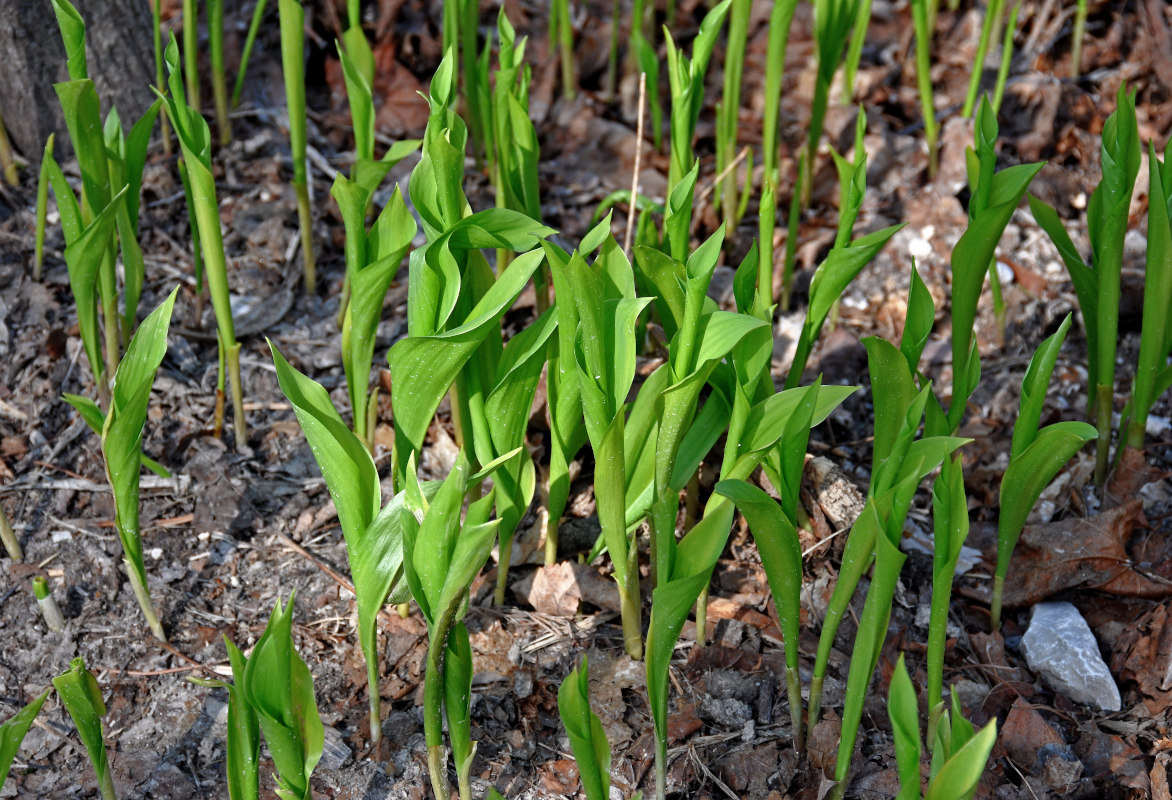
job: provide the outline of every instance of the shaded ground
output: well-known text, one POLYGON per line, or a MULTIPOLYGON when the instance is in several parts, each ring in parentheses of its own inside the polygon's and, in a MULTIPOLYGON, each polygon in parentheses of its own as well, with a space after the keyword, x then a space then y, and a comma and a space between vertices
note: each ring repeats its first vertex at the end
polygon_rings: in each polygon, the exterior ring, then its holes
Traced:
MULTIPOLYGON (((263 42, 233 143, 215 158, 242 348, 251 449, 240 453, 210 435, 216 360, 211 315, 196 319, 182 190, 172 165, 153 149, 144 187, 142 241, 148 264, 144 309, 183 282, 170 349, 155 384, 144 449, 175 473, 174 480, 144 479, 142 514, 152 593, 172 642, 162 647, 149 637, 123 573, 98 443, 59 395, 90 390, 57 230, 51 229, 44 281, 31 280, 33 180, 0 194, 0 496, 27 551, 25 564, 0 559, 0 719, 82 654, 97 674, 111 711, 106 721, 116 784, 126 798, 223 798, 225 696, 184 680, 226 666, 221 634, 246 648, 256 640, 276 599, 297 590, 294 639, 313 672, 328 745, 314 782, 321 798, 421 798, 428 792, 419 704, 426 631, 420 618, 386 615, 381 626, 385 742, 371 753, 366 732, 365 672, 355 637, 353 597, 324 568, 345 574, 345 555, 333 505, 272 371, 265 336, 346 405, 336 314, 342 276, 342 226, 326 192, 350 145, 337 62, 319 50, 311 58, 315 198, 320 294, 303 295, 275 45, 263 42), (47 575, 69 623, 64 635, 45 632, 28 585, 37 573, 47 575)), ((1077 303, 1054 250, 1024 209, 1012 221, 998 251, 1013 280, 1005 289, 1010 321, 1003 344, 984 303, 980 325, 984 376, 963 434, 976 439, 965 459, 976 553, 955 594, 946 674, 976 724, 997 717, 1005 729, 978 797, 1168 797, 1166 777, 1170 642, 1165 642, 1166 601, 1135 598, 1138 585, 1171 586, 1168 481, 1156 479, 1139 493, 1150 527, 1102 529, 1090 540, 1114 569, 1113 593, 1090 590, 1106 580, 1074 581, 1066 595, 1086 613, 1124 694, 1124 712, 1103 718, 1055 693, 1026 669, 1017 647, 1027 615, 1011 611, 1002 637, 986 633, 998 493, 1024 369, 1034 348, 1077 303)), ((539 520, 534 512, 521 525, 510 606, 491 609, 492 567, 479 577, 468 621, 475 661, 473 721, 478 792, 493 784, 509 798, 574 796, 578 781, 556 710, 556 688, 583 653, 590 653, 593 698, 615 751, 614 783, 625 796, 648 787, 652 748, 641 666, 627 660, 602 565, 537 569, 539 520)), ((965 227, 963 149, 972 136, 958 112, 981 18, 971 9, 942 14, 935 75, 944 122, 941 175, 928 183, 910 53, 909 10, 878 0, 859 85, 868 118, 869 189, 857 232, 909 222, 846 294, 839 328, 823 337, 814 366, 830 382, 867 384, 863 335, 899 336, 913 255, 938 305, 938 326, 926 354, 938 376, 948 376, 948 253, 965 227)), ((838 744, 833 722, 812 731, 808 761, 793 754, 782 683, 781 642, 762 569, 746 530, 737 528, 714 576, 708 648, 696 648, 692 622, 685 629, 674 675, 670 789, 688 797, 813 798, 838 744)), ((1044 2, 1023 8, 1020 47, 1002 115, 1002 163, 1049 159, 1033 190, 1060 208, 1085 253, 1085 199, 1097 179, 1097 136, 1121 81, 1140 88, 1140 135, 1163 143, 1172 124, 1167 39, 1160 39, 1160 3, 1099 4, 1089 24, 1084 81, 1068 81, 1069 12, 1044 2)), ((534 36, 533 112, 542 138, 543 212, 567 243, 577 242, 599 200, 630 182, 635 142, 631 80, 614 108, 598 100, 610 10, 591 6, 576 11, 584 97, 565 103, 546 55, 544 7, 508 7, 518 29, 534 36)), ((891 797, 898 790, 885 704, 888 679, 900 650, 921 685, 931 557, 912 549, 864 715, 850 796, 891 797)), ((395 138, 418 132, 427 112, 416 94, 438 61, 438 9, 407 2, 379 8, 380 130, 395 138)), ((54 703, 29 735, 3 797, 95 797, 92 772, 62 710, 54 703)), ((843 536, 815 546, 850 522, 849 507, 811 476, 806 505, 818 524, 807 540, 803 669, 810 667, 843 536)), ((864 389, 814 433, 810 451, 839 478, 865 488, 870 457, 870 397, 864 389)), ((813 69, 809 9, 802 5, 791 40, 782 108, 785 141, 795 149, 804 137, 813 69)), ((1047 421, 1085 416, 1085 341, 1077 324, 1063 350, 1046 413, 1047 421)), ((802 222, 799 250, 806 278, 833 241, 836 178, 826 157, 816 179, 814 208, 802 222)), ((767 4, 757 3, 750 32, 741 140, 758 142, 767 4)), ((595 532, 590 457, 584 453, 563 535, 567 558, 589 547, 595 532)), ((1039 507, 1045 517, 1077 517, 1098 510, 1084 456, 1039 507)), ((405 271, 386 300, 375 363, 405 330, 405 271)), ((826 688, 829 717, 840 707, 854 622, 843 623, 826 688)), ((449 429, 434 426, 422 469, 442 476, 456 453, 449 429)), ((1169 470, 1169 404, 1157 407, 1149 459, 1159 475, 1169 470)), ((777 377, 785 374, 785 347, 802 323, 802 291, 779 319, 777 377)), ((1123 369, 1134 363, 1140 305, 1133 278, 1124 315, 1123 369)), ((828 121, 829 140, 846 145, 855 111, 834 103, 828 121)), ((930 505, 925 492, 912 510, 909 539, 930 542, 930 505)), ((711 108, 700 121, 701 188, 712 178, 711 108)), ((757 232, 753 207, 726 254, 732 266, 757 232)), ((643 190, 661 188, 667 160, 646 150, 643 190)), ((380 466, 389 460, 390 410, 384 391, 378 431, 380 466)), ((487 182, 469 167, 473 207, 491 205, 487 182)), ((1142 271, 1144 239, 1130 235, 1125 268, 1142 271)), ((682 39, 702 9, 684 2, 677 27, 682 39)), ((529 440, 543 457, 545 422, 536 414, 529 440)), ((721 268, 713 285, 726 303, 732 269, 721 268)), ((1146 198, 1138 191, 1132 221, 1142 231, 1146 198)), ((715 214, 703 205, 698 236, 715 227, 715 214)), ((708 81, 716 97, 722 58, 719 48, 708 81)), ((1052 563, 1026 561, 1022 568, 1051 574, 1052 563)), ((324 13, 316 28, 328 40, 332 19, 324 13)))

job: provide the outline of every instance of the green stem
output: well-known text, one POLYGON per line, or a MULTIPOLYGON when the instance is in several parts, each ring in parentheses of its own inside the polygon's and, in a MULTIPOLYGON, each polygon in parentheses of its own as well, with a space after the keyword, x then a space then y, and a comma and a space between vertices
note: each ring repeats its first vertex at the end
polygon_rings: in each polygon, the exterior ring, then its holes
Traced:
POLYGON ((243 401, 243 393, 239 357, 241 345, 237 343, 229 347, 225 348, 232 394, 234 436, 237 449, 241 450, 247 447, 247 432, 243 401))
POLYGON ((791 200, 787 225, 787 236, 779 302, 779 311, 785 313, 789 308, 796 254, 796 249, 799 230, 799 223, 803 205, 801 197, 805 189, 806 181, 804 176, 807 170, 808 151, 804 150, 799 157, 798 172, 791 200))
POLYGON ((995 576, 992 598, 991 609, 991 626, 993 631, 997 631, 1000 627, 1003 598, 1004 584, 1004 576, 995 576))
MULTIPOLYGON (((1110 448, 1112 428, 1113 396, 1112 386, 1114 375, 1105 376, 1109 382, 1102 382, 1095 387, 1094 405, 1096 416, 1096 426, 1098 433, 1096 444, 1096 457, 1095 480, 1096 485, 1101 487, 1105 485, 1110 462, 1110 448)), ((1101 371, 1114 373, 1114 369, 1106 369, 1114 366, 1113 361, 1110 365, 1104 364, 1100 367, 1101 371)))
POLYGON ((183 0, 183 65, 186 82, 187 100, 188 105, 198 113, 200 109, 200 94, 198 60, 198 29, 196 0, 183 0))
POLYGON ((99 787, 102 800, 117 800, 117 796, 115 791, 108 759, 107 755, 106 767, 99 776, 99 787))
POLYGON ((159 641, 166 642, 167 638, 160 622, 153 608, 147 586, 140 579, 137 572, 127 560, 125 566, 135 596, 152 633, 159 641))
POLYGON ((976 103, 983 70, 993 30, 1000 15, 1005 0, 989 0, 975 57, 973 63, 973 69, 962 113, 965 118, 972 116, 976 103))
POLYGON ((14 561, 19 561, 23 560, 23 552, 18 539, 3 508, 0 506, 0 541, 14 561))
POLYGON ((1021 6, 1021 0, 1017 1, 1010 11, 1003 38, 1001 59, 999 67, 992 106, 994 113, 999 113, 1000 106, 1002 101, 1014 50, 1014 35, 1016 31, 1017 20, 1021 6))
POLYGON ((665 738, 658 739, 655 756, 655 792, 656 800, 663 800, 666 796, 667 743, 665 738))
POLYGON ((570 17, 568 0, 554 0, 554 5, 558 7, 558 38, 560 51, 561 73, 563 88, 563 94, 567 100, 573 100, 576 96, 576 81, 574 64, 572 23, 570 17))
POLYGON ((1006 308, 1003 296, 997 261, 993 259, 988 271, 995 316, 998 348, 1004 346, 1006 330, 1006 308))
POLYGON ((549 514, 546 519, 545 526, 545 545, 544 549, 545 561, 545 566, 551 566, 557 562, 558 534, 559 524, 559 520, 553 518, 553 514, 549 514))
POLYGON ((798 667, 786 667, 786 676, 788 700, 790 707, 792 733, 795 751, 801 755, 805 749, 805 741, 803 728, 802 713, 801 680, 798 667))
POLYGON ((1078 0, 1074 26, 1071 53, 1071 78, 1079 77, 1081 70, 1083 41, 1085 37, 1085 28, 1088 11, 1087 0, 1078 0))
POLYGON ((935 15, 936 0, 913 0, 912 5, 913 19, 916 30, 916 73, 929 158, 929 176, 934 178, 938 169, 938 126, 935 115, 933 90, 930 71, 931 65, 931 40, 935 15))
POLYGON ((695 609, 696 625, 696 643, 697 647, 704 648, 706 645, 706 611, 709 595, 709 586, 706 585, 701 591, 698 597, 695 609))
POLYGON ((308 186, 306 182, 295 182, 294 186, 297 198, 298 212, 302 253, 303 259, 305 291, 312 296, 316 291, 316 272, 312 233, 312 216, 308 191, 308 186))
POLYGON ((370 723, 370 738, 371 744, 376 750, 381 740, 381 698, 379 690, 379 679, 377 658, 367 658, 370 723))
POLYGON ((223 30, 224 0, 208 0, 209 47, 212 70, 212 84, 215 110, 221 146, 227 145, 231 139, 231 125, 228 113, 228 99, 224 66, 223 30))
POLYGON ((811 729, 818 724, 821 710, 824 677, 816 674, 811 679, 810 687, 809 702, 808 724, 811 729))
POLYGON ((425 665, 423 722, 428 755, 428 766, 434 793, 437 800, 447 800, 450 796, 450 786, 447 774, 446 755, 443 745, 443 665, 447 639, 455 620, 456 611, 460 603, 451 603, 429 632, 428 650, 425 665))

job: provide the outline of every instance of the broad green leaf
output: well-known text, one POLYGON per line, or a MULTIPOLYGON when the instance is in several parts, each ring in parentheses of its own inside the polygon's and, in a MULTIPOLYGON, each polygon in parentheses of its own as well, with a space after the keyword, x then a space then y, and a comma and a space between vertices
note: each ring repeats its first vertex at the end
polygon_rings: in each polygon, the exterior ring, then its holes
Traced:
MULTIPOLYGON (((71 287, 77 307, 78 321, 84 348, 93 373, 100 380, 105 370, 97 313, 99 274, 107 254, 122 196, 111 201, 94 220, 82 230, 79 236, 65 248, 65 256, 71 287)), ((59 209, 62 195, 58 194, 59 209)))
POLYGON ((719 392, 712 392, 697 414, 692 425, 682 438, 673 471, 670 486, 677 491, 682 489, 728 426, 730 411, 729 404, 719 392))
MULTIPOLYGON (((447 609, 466 600, 466 593, 473 580, 487 561, 496 537, 499 520, 494 520, 483 524, 463 527, 456 539, 451 555, 441 593, 435 606, 440 615, 447 609)), ((426 520, 421 531, 421 538, 426 530, 426 520)))
POLYGON ((1028 516, 1041 493, 1070 459, 1082 446, 1096 437, 1097 431, 1087 423, 1070 421, 1053 424, 1041 429, 1032 442, 1009 465, 1002 480, 1000 496, 1001 509, 998 524, 998 557, 997 574, 1003 580, 1007 572, 1012 554, 1028 516))
POLYGON ((1172 305, 1172 224, 1169 219, 1169 201, 1164 186, 1164 176, 1172 177, 1172 168, 1158 160, 1154 144, 1149 142, 1150 190, 1143 312, 1140 347, 1132 391, 1133 416, 1128 433, 1128 445, 1141 449, 1144 443, 1146 424, 1151 407, 1159 396, 1155 391, 1156 379, 1160 369, 1166 365, 1172 339, 1172 326, 1168 319, 1168 312, 1172 305))
POLYGON ((744 481, 728 480, 717 483, 715 491, 734 502, 747 521, 758 549, 777 608, 785 646, 786 664, 792 668, 798 666, 798 647, 802 566, 802 556, 796 528, 783 512, 779 504, 763 490, 744 481))
POLYGON ((611 756, 609 744, 599 718, 593 711, 590 704, 588 660, 584 657, 580 668, 576 668, 566 677, 558 691, 558 708, 560 717, 566 729, 577 765, 582 786, 588 800, 609 800, 611 756))
POLYGON ((93 82, 87 79, 80 79, 54 85, 62 108, 72 144, 76 153, 82 178, 83 192, 82 209, 89 215, 94 215, 110 203, 110 189, 109 170, 99 108, 100 104, 93 82))
MULTIPOLYGON (((3 724, 0 724, 0 788, 2 788, 10 771, 11 765, 28 730, 39 712, 49 694, 52 689, 46 689, 3 724)), ((607 767, 609 768, 609 753, 607 767)))
POLYGON ((712 571, 730 532, 735 507, 729 500, 721 499, 685 537, 680 543, 675 564, 676 572, 669 577, 661 575, 661 583, 653 592, 651 619, 647 642, 646 665, 648 699, 660 748, 666 745, 668 682, 668 668, 680 632, 690 610, 703 589, 709 583, 712 571))
MULTIPOLYGON (((1044 163, 1013 166, 993 175, 988 206, 977 213, 954 248, 951 259, 952 281, 952 299, 953 367, 963 374, 973 349, 974 327, 979 296, 997 245, 1006 226, 1023 197, 1030 182, 1044 163)), ((964 405, 975 386, 958 386, 954 379, 954 394, 949 420, 954 428, 959 424, 964 405)))
POLYGON ((460 512, 468 482, 470 467, 466 456, 462 450, 451 471, 432 500, 418 530, 409 556, 423 596, 413 592, 430 625, 439 619, 442 612, 441 601, 460 530, 460 512))
POLYGON ((1056 332, 1045 340, 1035 351, 1022 382, 1020 406, 1019 414, 1014 426, 1010 455, 1011 461, 1022 453, 1035 439, 1041 419, 1046 394, 1061 347, 1071 323, 1071 315, 1067 314, 1056 332))
POLYGON ((905 416, 919 393, 907 356, 884 339, 877 337, 867 337, 862 341, 867 351, 874 410, 874 442, 872 450, 872 475, 877 474, 880 467, 891 454, 901 429, 905 424, 905 416))
POLYGON ((906 555, 886 537, 880 535, 876 541, 875 568, 860 618, 848 674, 842 721, 842 733, 838 749, 834 776, 836 781, 846 781, 862 715, 865 696, 872 679, 887 632, 896 586, 906 555))
POLYGON ((902 652, 890 682, 888 701, 888 714, 891 722, 894 740, 894 746, 900 781, 900 791, 895 800, 920 800, 920 770, 921 748, 918 707, 916 692, 907 670, 902 652))
POLYGON ((903 227, 901 223, 864 236, 845 246, 832 249, 823 263, 817 268, 811 281, 809 292, 810 298, 809 306, 786 383, 786 388, 794 388, 799 383, 811 350, 831 309, 847 287, 862 270, 883 248, 894 234, 903 227))
POLYGON ((442 398, 459 372, 519 295, 544 256, 543 251, 535 250, 514 259, 459 327, 433 336, 411 337, 401 340, 391 348, 388 356, 392 377, 392 401, 395 411, 396 444, 398 469, 405 467, 407 454, 420 452, 427 429, 442 398))
POLYGON ((360 642, 367 664, 372 698, 378 691, 377 615, 398 584, 398 601, 405 601, 406 588, 401 580, 403 565, 403 534, 399 512, 406 498, 400 493, 388 506, 381 509, 381 487, 376 467, 365 445, 345 424, 323 387, 291 366, 270 342, 279 384, 292 405, 316 459, 336 508, 346 543, 346 549, 355 588, 360 642))
POLYGON ((354 133, 356 159, 372 159, 374 152, 375 121, 370 81, 373 74, 373 56, 362 27, 349 27, 343 34, 344 47, 337 43, 337 50, 341 64, 354 133))
MULTIPOLYGON (((751 409, 738 450, 738 457, 767 449, 777 442, 784 430, 784 423, 794 411, 804 396, 800 391, 788 390, 772 395, 751 409)), ((820 390, 811 425, 818 425, 828 417, 832 411, 859 388, 851 386, 823 385, 820 390)))
POLYGON ((259 723, 255 712, 248 703, 243 690, 247 660, 236 646, 225 637, 225 643, 233 675, 233 685, 224 684, 229 693, 226 751, 226 763, 230 800, 256 800, 259 796, 259 723))
POLYGON ((102 439, 107 471, 115 501, 116 522, 129 568, 139 574, 142 586, 146 587, 146 575, 142 560, 138 507, 142 433, 147 414, 149 399, 155 374, 167 350, 167 335, 178 287, 144 321, 132 339, 118 367, 113 386, 111 405, 104 424, 102 439))
POLYGON ((952 755, 929 783, 926 800, 946 800, 971 797, 985 771, 989 756, 997 739, 996 721, 992 721, 974 737, 952 755))

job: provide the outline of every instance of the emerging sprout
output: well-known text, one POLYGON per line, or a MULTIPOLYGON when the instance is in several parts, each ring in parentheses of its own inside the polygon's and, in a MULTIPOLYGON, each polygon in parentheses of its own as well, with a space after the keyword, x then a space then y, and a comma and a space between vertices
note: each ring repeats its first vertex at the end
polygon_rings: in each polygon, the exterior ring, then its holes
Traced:
POLYGON ((53 597, 47 581, 43 576, 38 575, 33 578, 32 584, 34 593, 46 624, 50 631, 57 633, 62 632, 64 628, 64 619, 61 611, 53 597))
POLYGON ((101 719, 107 712, 96 680, 86 667, 83 659, 79 657, 72 660, 68 671, 53 679, 53 684, 66 710, 72 719, 96 773, 102 800, 116 800, 115 792, 105 743, 101 719))

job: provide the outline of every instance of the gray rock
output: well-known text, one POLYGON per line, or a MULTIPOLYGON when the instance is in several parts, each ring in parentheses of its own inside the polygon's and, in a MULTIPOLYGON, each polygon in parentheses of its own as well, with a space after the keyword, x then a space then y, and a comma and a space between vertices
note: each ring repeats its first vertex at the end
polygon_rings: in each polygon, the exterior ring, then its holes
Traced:
POLYGON ((1042 676, 1052 688, 1074 701, 1105 711, 1119 711, 1121 707, 1120 693, 1108 668, 1101 657, 1096 639, 1078 610, 1069 602, 1046 602, 1034 606, 1029 626, 1021 642, 1021 648, 1031 669, 1042 676))

